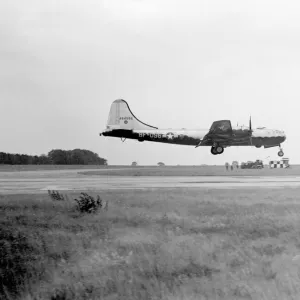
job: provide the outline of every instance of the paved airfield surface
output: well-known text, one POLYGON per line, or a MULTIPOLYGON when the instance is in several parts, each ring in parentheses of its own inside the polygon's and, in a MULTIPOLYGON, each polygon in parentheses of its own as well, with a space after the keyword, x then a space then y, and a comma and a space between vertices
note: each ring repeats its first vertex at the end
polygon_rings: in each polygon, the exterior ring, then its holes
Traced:
POLYGON ((42 171, 37 171, 0 172, 0 194, 46 193, 49 190, 62 190, 78 191, 91 190, 116 189, 134 189, 157 188, 248 188, 257 188, 261 187, 266 188, 300 187, 300 176, 213 176, 130 176, 96 176, 77 174, 83 170, 50 170, 42 171))

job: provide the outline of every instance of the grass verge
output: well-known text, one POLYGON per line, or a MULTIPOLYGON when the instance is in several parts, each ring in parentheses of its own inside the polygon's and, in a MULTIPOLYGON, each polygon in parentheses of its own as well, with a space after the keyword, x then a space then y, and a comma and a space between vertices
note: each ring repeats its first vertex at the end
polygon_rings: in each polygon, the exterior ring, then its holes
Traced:
POLYGON ((100 194, 105 201, 109 201, 108 210, 92 214, 81 214, 75 208, 74 198, 79 196, 70 194, 66 201, 53 201, 46 195, 11 195, 0 198, 0 246, 1 250, 0 263, 0 299, 44 299, 54 300, 87 299, 229 299, 299 299, 300 293, 300 201, 299 189, 263 190, 183 190, 109 191, 100 194))
POLYGON ((96 170, 88 171, 82 170, 80 174, 91 176, 91 175, 98 176, 300 176, 300 167, 297 165, 293 165, 287 169, 276 168, 278 169, 271 169, 267 166, 263 169, 235 169, 231 171, 230 169, 227 171, 224 166, 178 166, 170 167, 172 166, 160 167, 144 167, 122 168, 119 169, 109 168, 101 170, 96 170))

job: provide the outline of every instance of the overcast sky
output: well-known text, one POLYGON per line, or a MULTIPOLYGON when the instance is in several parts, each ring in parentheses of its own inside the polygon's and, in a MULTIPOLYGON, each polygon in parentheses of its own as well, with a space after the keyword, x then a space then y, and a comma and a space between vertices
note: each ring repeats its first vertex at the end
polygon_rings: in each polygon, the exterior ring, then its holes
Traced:
POLYGON ((278 148, 260 149, 249 147, 234 147, 225 149, 224 154, 216 156, 211 155, 209 147, 191 147, 131 141, 122 142, 118 139, 99 137, 99 133, 105 128, 111 103, 116 99, 123 98, 129 103, 132 110, 142 121, 163 128, 209 128, 212 122, 219 119, 231 119, 234 126, 238 123, 247 125, 251 114, 253 127, 262 126, 284 130, 288 136, 283 146, 285 156, 290 157, 292 163, 300 163, 299 148, 300 128, 298 124, 300 104, 300 1, 258 1, 146 0, 0 0, 0 90, 1 116, 0 120, 1 140, 0 151, 16 153, 41 154, 56 148, 67 149, 82 148, 91 150, 108 159, 109 164, 128 164, 135 160, 140 164, 156 164, 159 160, 169 164, 221 164, 235 160, 244 161, 256 159, 277 158, 278 148))

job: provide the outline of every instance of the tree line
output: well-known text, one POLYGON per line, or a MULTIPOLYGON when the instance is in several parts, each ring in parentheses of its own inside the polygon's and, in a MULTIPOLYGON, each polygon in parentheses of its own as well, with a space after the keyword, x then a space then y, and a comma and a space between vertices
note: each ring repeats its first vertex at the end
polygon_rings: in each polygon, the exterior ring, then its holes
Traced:
POLYGON ((39 164, 44 165, 48 164, 59 165, 105 165, 107 164, 107 160, 98 156, 98 154, 88 150, 82 149, 66 150, 56 149, 52 149, 47 155, 43 154, 39 156, 35 155, 34 156, 30 155, 22 154, 15 154, 0 152, 0 164, 21 165, 37 165, 39 164))

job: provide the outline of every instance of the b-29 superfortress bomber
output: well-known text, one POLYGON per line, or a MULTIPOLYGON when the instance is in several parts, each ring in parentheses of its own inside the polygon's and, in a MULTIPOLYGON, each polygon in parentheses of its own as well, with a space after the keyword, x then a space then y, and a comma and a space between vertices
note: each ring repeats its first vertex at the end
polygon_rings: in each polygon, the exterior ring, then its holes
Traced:
POLYGON ((284 154, 281 145, 287 138, 283 130, 270 129, 263 127, 252 129, 251 116, 249 122, 249 127, 241 126, 232 127, 230 120, 220 120, 214 121, 209 129, 160 129, 154 126, 149 125, 139 120, 132 112, 127 102, 121 98, 112 103, 106 128, 100 135, 101 136, 121 138, 124 142, 127 139, 134 139, 140 142, 146 141, 180 145, 195 146, 193 147, 207 146, 211 147, 211 154, 216 155, 223 154, 225 147, 238 146, 253 146, 259 148, 263 146, 264 148, 279 147, 278 156, 282 157, 284 154))

